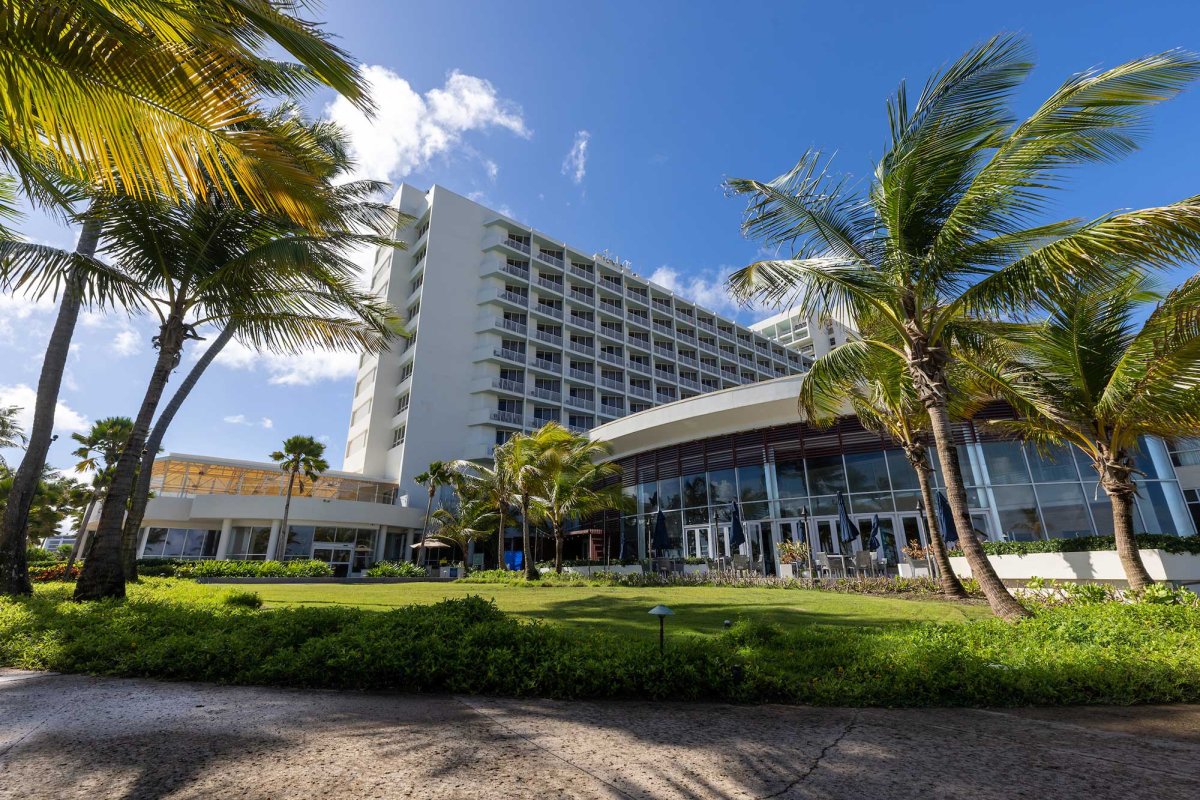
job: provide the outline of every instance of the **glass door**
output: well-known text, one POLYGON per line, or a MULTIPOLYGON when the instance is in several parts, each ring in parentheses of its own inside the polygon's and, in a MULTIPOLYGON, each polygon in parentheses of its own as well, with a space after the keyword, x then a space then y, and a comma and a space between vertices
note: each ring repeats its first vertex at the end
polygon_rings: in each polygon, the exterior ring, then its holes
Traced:
POLYGON ((713 544, 710 526, 685 527, 684 536, 684 556, 690 558, 713 558, 713 544))
POLYGON ((353 545, 336 543, 322 543, 314 546, 312 559, 328 563, 332 569, 335 577, 348 577, 353 551, 353 545))

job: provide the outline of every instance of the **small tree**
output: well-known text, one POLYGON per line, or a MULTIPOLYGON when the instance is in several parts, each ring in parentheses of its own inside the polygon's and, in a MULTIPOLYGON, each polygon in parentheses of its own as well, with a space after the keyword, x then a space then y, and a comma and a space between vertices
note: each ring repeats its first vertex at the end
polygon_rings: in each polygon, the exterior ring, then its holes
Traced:
POLYGON ((511 476, 514 504, 520 507, 522 520, 523 555, 525 578, 532 581, 539 576, 533 558, 530 536, 530 524, 539 517, 539 508, 535 502, 536 498, 545 494, 550 480, 558 471, 575 437, 564 427, 552 421, 531 434, 518 434, 507 443, 505 455, 508 472, 511 476))
POLYGON ((425 472, 421 473, 414 477, 415 482, 427 488, 427 508, 422 533, 422 543, 428 535, 433 511, 433 502, 438 490, 445 486, 453 485, 457 478, 457 473, 450 462, 432 461, 425 472))
POLYGON ((577 520, 602 511, 621 507, 623 500, 620 484, 613 479, 620 475, 620 466, 612 462, 600 461, 612 451, 607 443, 590 441, 588 437, 572 435, 571 439, 563 444, 563 456, 549 465, 542 492, 534 498, 539 516, 549 524, 555 540, 555 572, 561 574, 567 522, 573 518, 577 520))
POLYGON ((86 433, 71 433, 72 439, 80 445, 71 455, 79 459, 75 466, 77 472, 93 472, 90 499, 82 514, 76 537, 68 558, 68 574, 79 556, 87 551, 84 547, 87 536, 87 524, 97 503, 103 501, 112 478, 112 471, 121 451, 132 432, 133 420, 127 417, 108 417, 96 421, 86 433))
POLYGON ((464 575, 468 568, 467 559, 468 551, 472 543, 485 540, 492 535, 496 513, 483 498, 464 497, 460 494, 457 509, 440 508, 432 515, 437 528, 427 537, 450 545, 461 551, 464 567, 464 575))
MULTIPOLYGON (((0 449, 24 447, 28 439, 16 419, 22 409, 18 406, 0 407, 0 449)), ((4 460, 0 455, 0 467, 8 467, 4 460)))
POLYGON ((315 482, 329 467, 324 457, 326 446, 309 436, 292 436, 284 441, 282 450, 271 453, 270 458, 279 463, 280 469, 289 475, 282 521, 276 548, 276 556, 280 561, 284 557, 289 534, 289 523, 290 505, 296 482, 300 481, 299 491, 304 492, 303 480, 299 477, 301 473, 311 481, 315 482))

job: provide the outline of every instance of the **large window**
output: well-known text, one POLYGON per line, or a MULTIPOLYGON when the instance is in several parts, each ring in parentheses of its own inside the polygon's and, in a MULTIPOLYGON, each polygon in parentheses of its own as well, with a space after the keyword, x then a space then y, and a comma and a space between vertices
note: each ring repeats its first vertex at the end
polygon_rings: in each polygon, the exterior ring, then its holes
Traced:
POLYGON ((808 478, 811 490, 814 495, 832 495, 839 491, 844 491, 846 487, 845 473, 841 455, 830 455, 826 456, 812 457, 807 459, 808 478))
POLYGON ((1037 498, 1040 504, 1046 531, 1051 538, 1074 538, 1092 535, 1093 528, 1082 486, 1077 482, 1044 483, 1035 486, 1037 498))
POLYGON ((852 454, 845 456, 846 476, 850 492, 885 492, 891 489, 888 477, 888 470, 885 456, 883 452, 852 454))
POLYGON ((239 526, 232 529, 230 541, 227 550, 226 557, 235 560, 266 560, 270 536, 270 527, 264 526, 239 526))
POLYGON ((1173 464, 1178 467, 1183 466, 1195 466, 1200 465, 1200 438, 1185 438, 1176 440, 1170 443, 1170 453, 1173 464))
POLYGON ((146 543, 142 553, 143 558, 181 558, 202 559, 215 557, 220 531, 214 530, 152 527, 148 529, 146 543))

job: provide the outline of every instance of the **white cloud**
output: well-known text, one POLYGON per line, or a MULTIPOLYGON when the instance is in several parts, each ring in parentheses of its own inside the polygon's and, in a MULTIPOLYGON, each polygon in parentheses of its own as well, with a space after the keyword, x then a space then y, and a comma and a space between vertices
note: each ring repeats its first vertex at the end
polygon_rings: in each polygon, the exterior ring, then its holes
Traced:
MULTIPOLYGON (((317 351, 286 355, 257 351, 234 340, 228 343, 215 360, 216 364, 232 369, 267 373, 270 385, 310 385, 326 381, 340 380, 352 377, 358 372, 359 354, 340 351, 317 351)), ((195 359, 203 353, 203 349, 197 348, 192 354, 195 359)), ((270 427, 265 419, 263 427, 270 427)))
POLYGON ((576 133, 573 144, 562 165, 562 174, 570 177, 576 185, 581 184, 586 174, 588 147, 591 134, 586 130, 581 130, 576 133))
POLYGON ((264 416, 260 421, 261 427, 265 429, 272 429, 274 425, 273 420, 264 416))
POLYGON ((250 425, 244 414, 238 414, 236 415, 231 415, 223 417, 224 423, 239 425, 250 425))
MULTIPOLYGON (((499 96, 495 87, 488 80, 454 71, 449 74, 443 87, 432 89, 421 96, 405 79, 383 66, 363 65, 359 70, 369 86, 377 108, 375 116, 370 120, 344 98, 339 97, 326 108, 326 115, 345 129, 350 139, 350 149, 358 164, 358 177, 380 180, 398 180, 440 155, 450 153, 461 145, 464 133, 495 128, 505 129, 523 138, 531 136, 519 107, 499 96)), ((485 167, 492 178, 499 168, 485 159, 485 167)))
MULTIPOLYGON (((21 410, 16 417, 18 425, 28 433, 33 423, 36 392, 27 384, 16 384, 14 385, 0 386, 0 407, 18 406, 21 410)), ((60 400, 55 407, 54 431, 59 433, 83 431, 90 427, 86 416, 72 409, 60 400)))
POLYGON ((115 355, 122 357, 126 357, 135 355, 141 352, 142 346, 141 336, 137 332, 132 329, 127 328, 117 332, 109 346, 110 351, 115 355))
POLYGON ((19 329, 22 339, 27 339, 30 333, 29 326, 25 324, 15 325, 14 323, 25 322, 35 315, 48 315, 57 308, 57 303, 49 296, 34 300, 22 295, 0 294, 0 341, 13 342, 19 329))

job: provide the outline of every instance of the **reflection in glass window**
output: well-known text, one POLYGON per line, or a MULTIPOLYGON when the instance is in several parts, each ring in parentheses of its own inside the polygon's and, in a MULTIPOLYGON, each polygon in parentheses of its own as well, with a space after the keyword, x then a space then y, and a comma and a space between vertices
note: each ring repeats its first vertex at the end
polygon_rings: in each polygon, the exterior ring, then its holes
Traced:
POLYGON ((638 489, 639 512, 644 514, 653 512, 657 510, 657 484, 653 482, 639 484, 638 489))
POLYGON ((1028 485, 995 487, 993 491, 1005 540, 1022 541, 1034 541, 1042 538, 1042 527, 1038 514, 1032 487, 1028 485))
POLYGON ((874 492, 889 491, 891 487, 889 483, 886 458, 883 452, 851 454, 845 456, 846 477, 850 492, 874 492))
POLYGON ((804 469, 804 463, 802 459, 796 458, 776 462, 775 469, 778 492, 780 498, 796 498, 806 496, 807 492, 804 469))
POLYGON ((705 474, 701 473, 682 477, 684 506, 689 508, 707 505, 709 501, 707 480, 705 474))
POLYGON ((845 474, 841 455, 836 455, 807 458, 807 466, 809 483, 813 494, 820 495, 835 494, 840 490, 845 491, 845 474))
POLYGON ((660 507, 665 510, 675 510, 681 508, 681 501, 680 480, 677 476, 677 478, 661 479, 658 484, 658 495, 660 507))
POLYGON ((740 503, 742 518, 745 520, 758 520, 770 518, 769 503, 765 502, 740 503))
MULTIPOLYGON (((1113 512, 1107 493, 1099 486, 1098 482, 1084 483, 1085 498, 1091 510, 1093 521, 1096 527, 1097 534, 1103 536, 1114 536, 1113 512)), ((1135 510, 1134 523, 1136 529, 1138 526, 1138 516, 1135 510)))
MULTIPOLYGON (((1143 481, 1138 481, 1137 509, 1141 512, 1142 526, 1138 526, 1135 513, 1135 532, 1156 533, 1178 535, 1179 531, 1174 519, 1164 491, 1164 484, 1158 481, 1143 481)), ((1175 489, 1174 484, 1169 487, 1175 489)))
POLYGON ((1029 483, 1030 478, 1020 443, 1007 441, 983 442, 982 447, 985 462, 992 485, 1002 484, 1029 483))
POLYGON ((284 557, 286 559, 306 559, 310 558, 315 531, 315 526, 299 526, 289 525, 289 530, 284 557))
POLYGON ((1036 447, 1026 445, 1029 465, 1034 482, 1071 481, 1077 481, 1078 477, 1070 447, 1063 445, 1052 445, 1048 447, 1045 455, 1041 454, 1036 447))
POLYGON ((1040 505, 1046 532, 1050 538, 1074 538, 1092 535, 1092 523, 1087 509, 1082 487, 1078 482, 1041 484, 1035 486, 1038 501, 1040 505))
MULTIPOLYGON (((966 447, 962 445, 957 445, 956 450, 963 481, 966 486, 974 486, 978 484, 970 458, 966 447)), ((935 448, 931 447, 928 452, 929 458, 934 470, 933 475, 936 487, 944 487, 940 467, 940 460, 935 448)))
POLYGON ((765 470, 762 464, 737 467, 737 476, 739 491, 739 498, 743 503, 748 502, 765 501, 767 497, 765 470))
POLYGON ((849 497, 852 513, 859 514, 863 513, 892 512, 893 508, 892 496, 890 492, 877 492, 871 493, 850 495, 849 497))
POLYGON ((714 470, 708 473, 710 503, 715 504, 729 503, 735 500, 737 496, 736 491, 735 473, 733 469, 714 470))
POLYGON ((915 471, 902 450, 898 449, 890 449, 884 452, 893 489, 898 491, 919 489, 918 479, 915 471))

